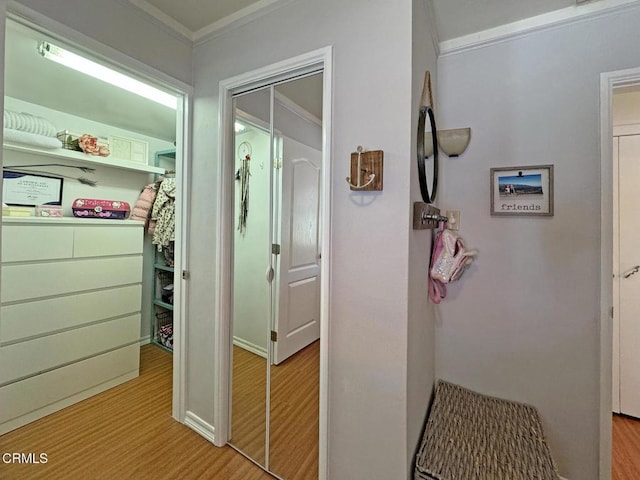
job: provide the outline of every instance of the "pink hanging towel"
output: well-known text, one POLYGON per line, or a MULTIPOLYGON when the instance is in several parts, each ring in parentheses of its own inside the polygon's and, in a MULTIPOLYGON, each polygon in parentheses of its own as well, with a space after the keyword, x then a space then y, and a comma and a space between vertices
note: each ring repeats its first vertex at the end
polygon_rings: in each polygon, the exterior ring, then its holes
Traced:
POLYGON ((469 250, 465 248, 462 238, 450 230, 446 229, 442 229, 436 235, 434 241, 429 273, 429 295, 432 301, 437 304, 441 302, 446 296, 446 284, 458 280, 473 261, 473 257, 478 253, 477 250, 469 250))

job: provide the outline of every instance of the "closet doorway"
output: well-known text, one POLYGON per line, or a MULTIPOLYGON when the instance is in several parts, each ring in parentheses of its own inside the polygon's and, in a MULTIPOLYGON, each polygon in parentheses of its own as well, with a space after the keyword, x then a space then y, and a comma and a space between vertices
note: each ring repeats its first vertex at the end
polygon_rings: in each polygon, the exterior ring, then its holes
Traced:
POLYGON ((159 339, 158 304, 171 314, 170 328, 162 330, 173 334, 173 417, 182 422, 184 409, 183 368, 184 281, 172 273, 184 270, 186 257, 184 237, 186 164, 184 140, 187 136, 186 110, 189 87, 85 37, 80 45, 65 38, 81 39, 83 35, 42 18, 37 25, 12 12, 6 23, 5 128, 9 120, 12 132, 5 131, 3 150, 3 199, 2 242, 2 295, 0 341, 6 373, 0 379, 0 433, 4 433, 139 375, 140 346, 159 339), (128 218, 144 188, 172 175, 175 187, 168 194, 171 211, 165 210, 162 245, 146 232, 143 222, 128 218), (88 73, 103 68, 151 88, 154 99, 116 86, 117 80, 106 81, 107 72, 96 78, 88 73), (158 270, 172 274, 163 285, 158 285, 158 270), (30 393, 36 387, 40 393, 36 398, 30 393), (172 285, 170 294, 160 287, 172 285))
POLYGON ((222 306, 221 329, 227 336, 221 336, 221 392, 228 405, 219 405, 220 425, 228 427, 219 437, 271 473, 285 480, 326 479, 326 417, 328 301, 328 215, 329 89, 327 59, 331 51, 324 50, 291 61, 278 72, 270 68, 223 82, 221 88, 222 110, 227 148, 223 147, 223 197, 230 205, 226 219, 222 229, 229 241, 227 249, 222 248, 222 278, 220 295, 222 306))
POLYGON ((614 89, 613 101, 613 215, 614 219, 613 238, 613 262, 614 266, 613 285, 613 379, 612 406, 613 412, 640 418, 640 351, 637 347, 640 342, 640 324, 637 320, 640 316, 640 254, 637 249, 640 239, 640 214, 637 209, 638 199, 637 187, 640 183, 640 84, 614 89))
POLYGON ((233 335, 232 372, 231 444, 269 470, 286 479, 317 478, 319 352, 320 322, 320 232, 319 228, 322 131, 319 107, 322 103, 322 73, 316 73, 234 97, 236 166, 236 193, 235 214, 237 225, 234 241, 233 283, 234 299, 232 313, 233 335), (297 100, 307 102, 307 110, 282 92, 302 92, 297 100), (297 455, 287 460, 285 455, 295 449, 297 455))
POLYGON ((629 315, 633 315, 633 302, 628 303, 628 295, 636 295, 637 285, 633 252, 627 256, 627 243, 634 235, 635 208, 629 209, 629 199, 631 204, 638 203, 633 199, 636 184, 630 184, 626 181, 637 172, 637 158, 633 137, 640 132, 637 108, 634 103, 640 89, 640 67, 632 69, 602 73, 600 78, 601 158, 601 275, 600 386, 600 477, 605 478, 626 478, 640 467, 636 462, 638 445, 632 440, 640 431, 640 420, 632 417, 638 415, 632 403, 638 385, 636 373, 638 366, 634 359, 636 353, 629 351, 630 342, 636 342, 640 332, 629 315))

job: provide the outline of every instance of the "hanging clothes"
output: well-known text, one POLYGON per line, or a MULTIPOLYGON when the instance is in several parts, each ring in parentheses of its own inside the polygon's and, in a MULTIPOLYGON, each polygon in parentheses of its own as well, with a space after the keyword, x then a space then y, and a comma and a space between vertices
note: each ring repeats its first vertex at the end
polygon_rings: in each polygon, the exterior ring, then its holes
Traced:
POLYGON ((175 178, 166 178, 160 183, 151 214, 151 220, 155 221, 155 227, 153 231, 153 237, 152 244, 157 245, 157 249, 160 253, 165 248, 172 248, 175 237, 175 199, 176 189, 175 178))
POLYGON ((155 184, 150 184, 145 186, 138 198, 132 210, 130 219, 145 222, 145 229, 148 228, 152 208, 157 194, 157 190, 155 184))

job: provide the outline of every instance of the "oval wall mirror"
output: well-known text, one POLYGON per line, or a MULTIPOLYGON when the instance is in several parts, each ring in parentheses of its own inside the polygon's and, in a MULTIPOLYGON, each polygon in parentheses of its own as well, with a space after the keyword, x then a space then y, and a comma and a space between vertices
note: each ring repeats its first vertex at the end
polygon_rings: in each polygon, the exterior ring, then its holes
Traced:
POLYGON ((422 106, 419 111, 417 139, 417 151, 418 173, 421 195, 424 202, 430 204, 434 202, 437 192, 438 170, 438 156, 439 156, 436 125, 434 112, 430 106, 422 106), (432 150, 433 163, 431 189, 429 189, 425 166, 426 158, 430 156, 428 150, 432 150), (431 133, 431 142, 432 148, 425 149, 425 127, 427 115, 429 118, 431 133))

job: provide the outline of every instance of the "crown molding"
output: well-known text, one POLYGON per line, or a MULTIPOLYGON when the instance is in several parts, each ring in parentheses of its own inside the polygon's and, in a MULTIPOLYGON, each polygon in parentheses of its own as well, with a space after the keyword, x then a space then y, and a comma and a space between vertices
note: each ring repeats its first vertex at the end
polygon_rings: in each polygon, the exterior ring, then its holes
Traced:
POLYGON ((213 23, 194 32, 192 37, 195 45, 204 43, 228 31, 248 23, 275 10, 295 1, 296 0, 260 0, 213 23))
POLYGON ((199 45, 215 37, 235 28, 250 22, 279 8, 296 0, 260 0, 240 10, 218 20, 196 31, 191 30, 147 1, 148 0, 118 0, 134 7, 138 10, 143 12, 154 21, 157 25, 183 40, 188 42, 193 45, 199 45))
POLYGON ((284 108, 301 119, 314 124, 319 127, 323 126, 322 125, 322 120, 321 119, 278 91, 275 91, 275 100, 284 108))
POLYGON ((184 40, 187 40, 192 43, 193 41, 193 32, 175 19, 171 17, 145 0, 127 0, 127 2, 145 13, 158 22, 160 26, 165 28, 168 27, 172 34, 177 34, 184 40))
POLYGON ((521 20, 479 32, 440 42, 441 57, 464 52, 499 43, 550 28, 593 19, 639 6, 640 0, 600 0, 600 1, 573 6, 521 20))

